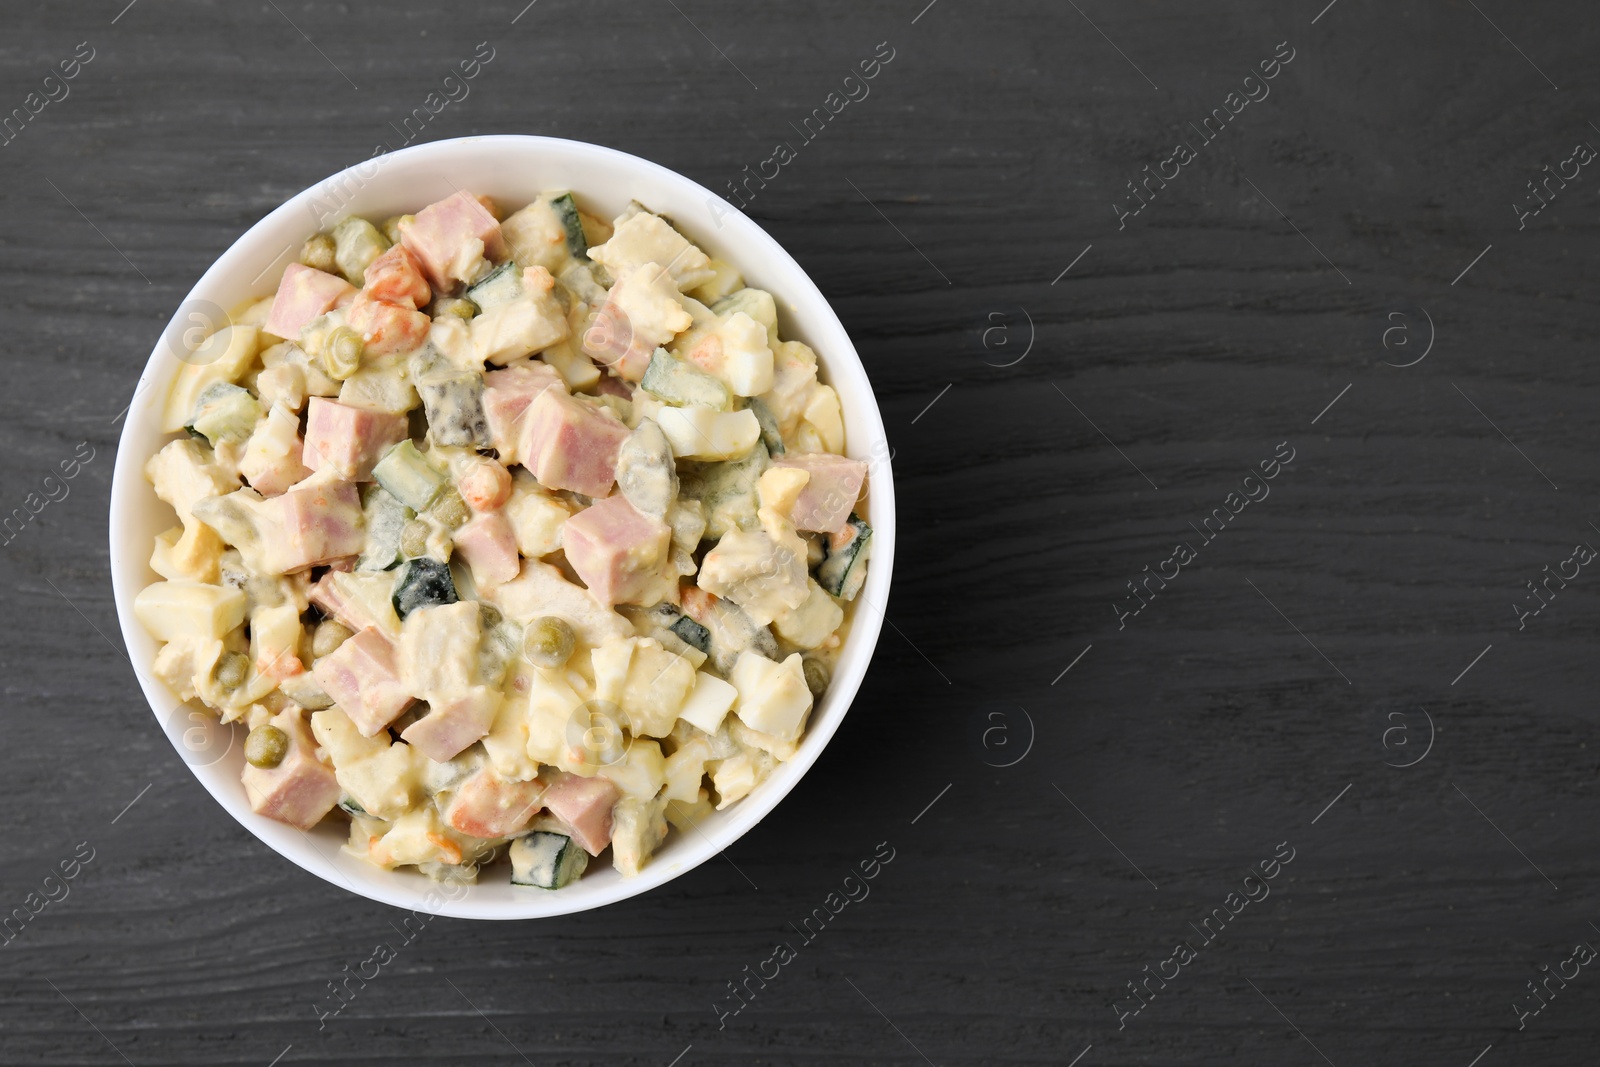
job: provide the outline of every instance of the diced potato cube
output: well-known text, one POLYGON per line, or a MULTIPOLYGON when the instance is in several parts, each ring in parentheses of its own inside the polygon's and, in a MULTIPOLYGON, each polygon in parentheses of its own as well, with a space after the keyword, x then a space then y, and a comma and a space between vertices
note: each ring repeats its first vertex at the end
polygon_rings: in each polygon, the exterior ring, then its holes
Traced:
POLYGON ((708 741, 702 738, 696 738, 681 745, 666 759, 664 768, 666 791, 666 797, 670 800, 688 804, 696 800, 700 792, 706 762, 710 757, 711 750, 708 741))
POLYGON ((719 461, 734 459, 747 454, 759 438, 760 428, 755 415, 749 411, 718 412, 708 407, 696 405, 688 407, 669 407, 661 409, 657 417, 660 428, 667 437, 676 458, 719 461))
POLYGON ((537 558, 547 555, 561 547, 561 527, 571 515, 566 504, 548 493, 525 471, 519 470, 513 484, 512 496, 503 509, 511 524, 519 553, 524 557, 537 558))
POLYGON ((805 682, 801 658, 797 652, 779 664, 752 651, 740 652, 729 679, 740 693, 735 710, 741 721, 752 728, 787 741, 797 740, 812 705, 812 696, 805 682))
POLYGON ((624 795, 646 800, 653 798, 666 782, 666 763, 657 742, 641 738, 630 741, 623 759, 597 770, 598 775, 610 779, 624 795))
POLYGON ((221 638, 244 622, 248 604, 245 594, 237 588, 185 580, 155 582, 139 592, 135 600, 134 613, 151 633, 159 639, 169 642, 182 635, 221 638))
POLYGON ((671 652, 652 639, 635 639, 635 647, 620 703, 626 712, 630 730, 637 736, 661 737, 669 734, 687 696, 696 683, 696 669, 690 661, 671 652))
POLYGON ((715 734, 738 696, 738 691, 732 684, 711 673, 700 671, 696 676, 695 688, 679 710, 679 717, 707 734, 715 734))

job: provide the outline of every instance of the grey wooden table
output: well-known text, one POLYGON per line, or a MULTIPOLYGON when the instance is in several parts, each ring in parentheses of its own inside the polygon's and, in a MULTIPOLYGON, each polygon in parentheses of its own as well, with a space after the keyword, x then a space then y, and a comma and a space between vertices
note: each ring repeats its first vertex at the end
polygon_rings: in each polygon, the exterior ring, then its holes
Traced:
POLYGON ((1599 576, 1584 564, 1600 541, 1600 372, 1595 363, 1597 38, 1588 8, 1469 0, 1192 4, 639 2, 435 3, 7 2, 0 6, 0 265, 6 285, 0 515, 30 509, 1 547, 7 820, 0 907, 29 911, 0 946, 0 1060, 7 1064, 1024 1064, 1584 1064, 1596 1062, 1597 822, 1599 576), (108 579, 104 521, 120 412, 159 330, 194 280, 245 228, 293 193, 373 150, 481 132, 532 132, 590 140, 645 155, 721 191, 789 142, 795 154, 747 205, 833 299, 872 373, 894 448, 902 527, 895 596, 873 670, 846 724, 799 790, 729 854, 638 900, 565 920, 507 925, 436 919, 419 930, 274 856, 217 809, 153 725, 120 647, 108 579), (895 858, 809 942, 793 930, 883 843, 895 858), (318 1021, 336 982, 382 945, 397 951, 338 1015, 318 1021), (481 45, 494 52, 464 98, 404 124, 481 45), (731 996, 781 940, 798 950, 776 979, 731 996), (863 93, 844 78, 878 53, 892 55, 863 93), (810 141, 796 129, 820 107, 829 121, 810 141))

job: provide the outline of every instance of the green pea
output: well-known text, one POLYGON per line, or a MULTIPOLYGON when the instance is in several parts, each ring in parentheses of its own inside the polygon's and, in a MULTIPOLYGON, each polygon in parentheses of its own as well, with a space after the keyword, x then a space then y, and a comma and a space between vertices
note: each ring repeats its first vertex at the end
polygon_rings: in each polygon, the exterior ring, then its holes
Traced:
POLYGON ((337 273, 338 269, 336 261, 336 245, 330 234, 318 233, 307 240, 303 246, 298 260, 306 266, 328 273, 337 273))
POLYGON ((431 530, 427 523, 419 519, 410 521, 402 530, 400 546, 401 554, 410 560, 427 554, 427 540, 431 530))
POLYGON ((216 668, 215 676, 218 684, 222 689, 233 690, 243 685, 246 679, 250 663, 248 655, 237 652, 228 652, 221 657, 216 668))
POLYGON ((455 488, 447 486, 441 492, 430 510, 439 521, 451 529, 457 528, 465 524, 471 517, 470 509, 455 488))
POLYGON ((431 317, 435 319, 446 318, 454 316, 464 321, 470 320, 479 314, 480 310, 474 301, 464 298, 441 297, 435 300, 431 310, 431 317))
POLYGON ((245 744, 245 755, 248 762, 253 766, 264 769, 271 769, 280 765, 288 753, 289 740, 284 731, 274 725, 266 724, 252 729, 248 735, 245 744))
POLYGON ((818 659, 806 658, 801 661, 806 685, 814 697, 821 697, 827 688, 831 678, 829 668, 818 659))
POLYGON ((335 619, 326 619, 318 624, 313 633, 312 644, 313 659, 319 659, 332 653, 345 641, 354 635, 351 629, 335 619))
POLYGON ((365 345, 360 335, 350 326, 339 326, 329 332, 323 343, 323 367, 331 378, 342 381, 352 376, 358 369, 365 352, 365 345))
POLYGON ((524 637, 524 653, 527 659, 537 666, 548 668, 558 668, 566 664, 574 651, 576 636, 571 626, 561 618, 547 616, 536 619, 528 625, 524 637))

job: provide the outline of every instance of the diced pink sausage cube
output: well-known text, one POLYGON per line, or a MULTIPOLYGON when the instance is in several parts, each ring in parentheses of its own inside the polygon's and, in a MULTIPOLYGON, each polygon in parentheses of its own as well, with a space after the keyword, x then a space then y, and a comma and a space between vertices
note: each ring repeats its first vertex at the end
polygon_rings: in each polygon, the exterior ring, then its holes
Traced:
POLYGON ((540 809, 544 786, 538 781, 514 781, 503 778, 490 767, 485 766, 461 783, 443 812, 446 823, 463 834, 484 839, 506 837, 523 828, 540 809))
POLYGON ((333 617, 355 632, 378 626, 378 621, 359 598, 349 595, 347 586, 343 585, 336 572, 331 571, 310 587, 309 601, 329 616, 333 617))
POLYGON ((867 470, 865 462, 834 454, 822 453, 799 454, 789 453, 774 459, 774 466, 806 470, 811 478, 801 492, 792 510, 794 524, 797 530, 836 533, 844 529, 850 514, 861 493, 867 470))
POLYGON ((316 756, 317 745, 297 708, 279 713, 270 721, 287 735, 289 743, 285 758, 274 768, 262 768, 246 763, 240 778, 252 808, 256 813, 305 830, 311 829, 333 808, 341 793, 333 770, 319 761, 316 756))
POLYGON ((379 630, 370 628, 360 631, 345 641, 332 653, 316 661, 312 673, 325 692, 332 698, 352 721, 363 736, 374 736, 413 703, 413 698, 400 682, 393 645, 379 630))
POLYGON ((500 692, 485 686, 476 686, 457 696, 446 700, 438 699, 431 701, 428 713, 410 725, 401 733, 401 737, 428 758, 436 762, 448 761, 488 733, 501 700, 500 692))
POLYGON ((262 504, 276 519, 273 541, 267 547, 269 556, 279 571, 289 573, 357 554, 362 550, 364 542, 363 518, 359 496, 355 486, 348 482, 333 482, 293 489, 262 504))
POLYGON ((344 479, 358 481, 371 480, 373 467, 387 449, 408 437, 408 423, 406 415, 381 413, 347 405, 322 397, 313 396, 308 400, 307 423, 302 455, 303 464, 314 471, 329 467, 344 479))
POLYGON ((545 488, 570 490, 593 498, 605 495, 615 481, 615 467, 621 445, 630 433, 626 426, 610 414, 555 389, 546 389, 529 405, 525 413, 518 448, 519 459, 545 488))
POLYGON ((554 369, 543 363, 531 363, 485 373, 482 403, 492 446, 500 453, 501 461, 509 465, 518 461, 517 451, 526 410, 547 388, 556 387, 563 393, 567 392, 565 384, 554 369))
POLYGON ((353 296, 357 290, 343 279, 298 263, 290 263, 284 272, 265 326, 268 333, 291 340, 298 339, 302 327, 335 307, 340 301, 353 296))
POLYGON ((480 513, 454 532, 455 550, 465 559, 471 569, 474 581, 480 586, 500 585, 517 577, 521 565, 512 524, 502 511, 480 513))
POLYGON ((655 518, 639 512, 620 493, 597 502, 566 521, 563 527, 563 545, 568 562, 598 600, 607 605, 635 602, 661 587, 661 564, 667 557, 672 529, 655 518))
POLYGON ((571 829, 573 839, 591 855, 598 855, 610 842, 612 830, 612 809, 621 794, 615 784, 603 777, 585 778, 562 771, 544 792, 543 805, 571 829))
POLYGON ((400 224, 401 242, 418 260, 435 288, 449 290, 459 282, 469 280, 464 269, 483 257, 499 260, 505 258, 505 247, 498 221, 473 195, 462 191, 429 206, 400 224))

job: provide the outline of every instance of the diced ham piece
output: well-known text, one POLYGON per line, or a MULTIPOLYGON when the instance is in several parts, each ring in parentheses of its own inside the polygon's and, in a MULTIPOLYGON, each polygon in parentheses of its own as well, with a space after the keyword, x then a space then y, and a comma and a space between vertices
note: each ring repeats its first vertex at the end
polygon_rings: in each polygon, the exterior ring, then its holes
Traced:
POLYGON ((335 572, 327 573, 309 589, 309 601, 320 609, 324 614, 334 618, 355 632, 378 626, 378 622, 359 598, 349 595, 335 576, 335 572))
POLYGON ((446 823, 459 832, 473 837, 486 839, 506 837, 522 829, 540 809, 544 786, 538 781, 515 781, 504 778, 486 765, 461 783, 443 812, 446 823))
POLYGON ((791 517, 797 530, 836 533, 844 529, 850 514, 861 493, 867 470, 866 462, 828 453, 789 453, 774 459, 774 467, 801 469, 809 472, 810 479, 800 493, 791 511, 791 517))
POLYGON ((527 408, 518 445, 518 458, 548 490, 566 489, 596 498, 606 494, 614 482, 618 451, 630 432, 624 424, 606 412, 555 389, 546 389, 527 408))
POLYGON ((369 628, 360 631, 345 641, 333 652, 316 661, 312 673, 325 692, 338 704, 364 737, 375 736, 414 702, 400 681, 392 643, 377 629, 369 628))
POLYGON ((668 558, 672 530, 664 523, 637 510, 620 493, 597 502, 566 521, 563 528, 563 546, 569 563, 597 599, 604 604, 651 602, 662 583, 662 562, 668 558))
POLYGON ((364 290, 375 299, 397 305, 405 305, 415 310, 426 306, 431 298, 431 289, 414 255, 402 245, 397 245, 382 254, 369 265, 364 273, 364 290))
POLYGON ((241 778, 252 811, 303 830, 311 830, 332 808, 341 794, 333 769, 316 759, 317 745, 304 721, 300 710, 296 708, 280 712, 270 722, 287 735, 289 742, 284 759, 274 768, 262 768, 246 763, 241 778))
POLYGON ((484 258, 499 260, 506 256, 499 221, 471 194, 461 191, 426 208, 400 223, 401 242, 415 256, 435 288, 449 291, 456 283, 469 281, 484 258))
POLYGON ((298 339, 302 327, 334 308, 340 301, 355 294, 356 289, 343 279, 298 263, 290 263, 284 272, 265 326, 268 333, 291 340, 298 339))
POLYGON ((411 351, 421 346, 428 338, 431 321, 427 315, 406 305, 387 302, 376 298, 369 291, 361 290, 351 301, 346 313, 348 325, 361 335, 368 355, 378 356, 411 351))
POLYGON ((484 376, 482 403, 492 446, 499 452, 502 462, 509 464, 518 462, 517 448, 522 433, 523 417, 527 409, 538 396, 553 386, 563 393, 567 391, 565 384, 554 369, 543 363, 536 362, 488 372, 484 376))
POLYGON ((564 822, 573 831, 572 838, 591 855, 598 855, 610 842, 612 830, 612 810, 621 793, 616 785, 604 777, 586 778, 562 771, 544 792, 543 802, 548 811, 564 822))
POLYGON ((640 380, 656 347, 664 344, 693 323, 692 315, 682 305, 676 283, 664 268, 654 263, 645 263, 621 272, 591 324, 582 337, 582 348, 585 353, 609 366, 617 374, 631 382, 640 380))
POLYGON ((458 696, 431 701, 429 712, 402 731, 401 737, 428 758, 436 762, 446 762, 488 733, 502 698, 497 690, 482 685, 472 687, 458 696))
POLYGON ((471 569, 474 582, 480 586, 491 586, 503 584, 517 577, 521 563, 511 522, 501 510, 479 514, 455 531, 453 539, 456 551, 465 559, 471 569))
POLYGON ((275 535, 265 547, 273 566, 286 574, 360 553, 364 543, 363 517, 357 488, 349 482, 330 482, 297 488, 265 501, 260 506, 272 521, 275 535))
POLYGON ((404 414, 388 414, 351 406, 323 397, 311 397, 308 402, 307 425, 302 454, 303 463, 314 472, 328 467, 343 478, 356 481, 371 480, 373 467, 388 448, 408 437, 408 420, 404 414))

